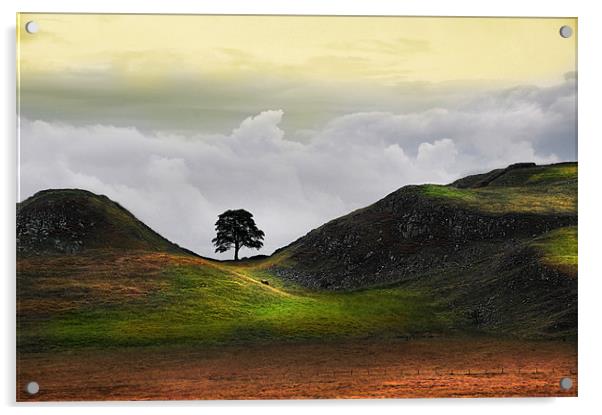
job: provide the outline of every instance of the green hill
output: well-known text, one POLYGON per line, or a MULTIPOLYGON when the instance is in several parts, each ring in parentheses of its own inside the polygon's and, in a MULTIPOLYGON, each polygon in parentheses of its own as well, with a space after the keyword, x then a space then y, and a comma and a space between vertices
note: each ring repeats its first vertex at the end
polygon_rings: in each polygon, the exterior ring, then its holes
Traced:
POLYGON ((577 163, 546 165, 520 164, 465 178, 446 186, 435 185, 405 186, 374 204, 327 223, 279 251, 280 256, 287 258, 285 263, 273 268, 273 272, 283 278, 310 288, 339 291, 365 289, 370 287, 399 286, 421 290, 447 302, 450 308, 471 320, 474 327, 498 332, 535 336, 563 336, 576 334, 577 275, 576 267, 577 179, 577 163))
POLYGON ((477 259, 484 258, 500 244, 514 245, 556 228, 577 225, 577 163, 565 163, 560 165, 538 166, 523 164, 460 180, 447 186, 435 185, 407 186, 392 193, 374 204, 327 223, 279 251, 288 257, 292 267, 282 269, 281 274, 311 288, 339 290, 359 288, 400 281, 417 274, 469 265, 477 259))
POLYGON ((17 221, 19 254, 17 264, 17 338, 20 351, 56 348, 281 342, 314 340, 331 341, 343 338, 437 336, 483 334, 537 338, 571 338, 577 335, 577 164, 546 166, 520 165, 464 179, 447 186, 407 186, 367 207, 325 224, 267 258, 237 262, 221 262, 198 257, 167 241, 109 198, 78 190, 42 191, 19 205, 17 221))

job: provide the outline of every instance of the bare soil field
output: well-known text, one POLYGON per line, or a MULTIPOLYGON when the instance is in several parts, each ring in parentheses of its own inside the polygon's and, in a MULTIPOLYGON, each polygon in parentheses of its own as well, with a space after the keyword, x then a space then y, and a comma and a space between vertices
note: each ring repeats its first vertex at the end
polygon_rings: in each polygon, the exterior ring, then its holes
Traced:
POLYGON ((209 348, 177 347, 86 350, 20 354, 17 358, 17 401, 143 400, 167 400, 371 398, 467 397, 577 396, 577 345, 573 342, 530 342, 475 338, 470 339, 374 340, 317 344, 278 344, 246 346, 229 346, 209 348), (563 376, 569 376, 575 384, 571 390, 563 392, 558 383, 563 376), (31 380, 40 384, 40 392, 30 397, 24 387, 31 380))

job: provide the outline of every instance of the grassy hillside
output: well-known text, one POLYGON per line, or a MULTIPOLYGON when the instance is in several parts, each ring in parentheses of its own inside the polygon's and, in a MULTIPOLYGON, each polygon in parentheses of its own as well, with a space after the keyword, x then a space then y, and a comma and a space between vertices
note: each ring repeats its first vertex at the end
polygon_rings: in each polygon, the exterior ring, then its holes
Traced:
POLYGON ((419 290, 442 300, 462 319, 465 327, 491 332, 530 337, 570 337, 576 333, 577 293, 577 163, 564 163, 544 166, 521 164, 483 174, 467 177, 445 186, 428 184, 401 188, 372 205, 332 221, 311 232, 279 252, 288 262, 273 269, 280 277, 316 289, 343 291, 361 288, 393 286, 419 290))
POLYGON ((547 214, 559 214, 576 215, 577 209, 577 163, 564 163, 559 165, 518 168, 497 172, 496 177, 483 187, 483 179, 463 182, 461 187, 454 185, 427 185, 421 186, 422 195, 460 207, 469 208, 492 214, 524 213, 547 214))
MULTIPOLYGON (((186 344, 252 343, 313 340, 329 341, 346 338, 426 336, 478 332, 482 329, 473 319, 486 317, 473 314, 492 312, 478 301, 487 300, 491 293, 508 287, 492 288, 500 284, 507 286, 512 269, 490 274, 499 257, 481 259, 473 268, 443 273, 425 274, 407 282, 384 287, 346 292, 313 291, 274 275, 272 267, 287 260, 284 255, 262 261, 220 263, 190 256, 139 251, 126 254, 103 250, 83 255, 20 259, 18 273, 18 341, 20 350, 38 350, 50 348, 181 345, 186 344)), ((528 285, 520 289, 523 305, 501 304, 517 336, 549 337, 548 329, 566 312, 553 294, 549 311, 534 319, 524 319, 525 304, 531 306, 536 296, 544 296, 546 292, 528 285)), ((530 244, 541 252, 543 260, 566 271, 567 255, 573 248, 576 229, 567 227, 534 239, 530 244)))
POLYGON ((552 231, 541 236, 533 240, 531 246, 537 249, 541 256, 543 263, 550 267, 555 268, 563 272, 572 277, 577 277, 578 259, 578 231, 576 226, 571 226, 552 231))
POLYGON ((436 185, 406 186, 392 193, 374 204, 334 220, 312 231, 281 251, 290 258, 292 270, 283 269, 280 275, 310 287, 340 290, 391 283, 432 271, 436 268, 468 267, 481 257, 491 255, 485 248, 497 243, 502 250, 505 242, 511 240, 525 241, 556 228, 577 225, 577 166, 575 162, 548 166, 520 165, 494 171, 483 175, 471 176, 446 186, 436 185))
POLYGON ((44 191, 23 202, 18 209, 17 315, 19 351, 56 348, 254 343, 376 337, 381 338, 479 333, 538 338, 574 338, 577 327, 577 165, 568 163, 548 166, 521 165, 468 177, 447 186, 424 185, 404 187, 372 205, 325 224, 267 259, 237 262, 218 262, 194 256, 161 237, 116 203, 103 196, 77 190, 44 191))
POLYGON ((578 166, 576 162, 565 162, 548 165, 537 165, 534 163, 519 163, 511 165, 503 169, 496 169, 486 173, 478 174, 464 177, 453 182, 450 186, 461 188, 478 188, 490 186, 507 186, 511 187, 532 185, 537 184, 555 184, 561 182, 573 181, 577 180, 578 166))
POLYGON ((260 264, 233 266, 188 256, 142 252, 127 254, 105 253, 53 258, 50 262, 40 258, 23 259, 19 264, 18 283, 18 339, 20 350, 54 347, 159 345, 166 344, 211 344, 227 342, 254 342, 368 337, 376 335, 388 337, 447 331, 453 323, 453 315, 436 300, 421 292, 398 287, 345 293, 313 292, 294 285, 281 283, 260 264), (260 282, 265 278, 270 278, 270 286, 260 282))

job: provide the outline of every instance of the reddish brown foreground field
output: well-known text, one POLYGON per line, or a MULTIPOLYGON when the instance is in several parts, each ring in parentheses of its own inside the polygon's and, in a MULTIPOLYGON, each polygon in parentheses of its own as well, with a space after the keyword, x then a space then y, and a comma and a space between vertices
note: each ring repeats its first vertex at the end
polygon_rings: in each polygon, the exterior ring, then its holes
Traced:
POLYGON ((430 340, 362 341, 340 343, 255 346, 251 347, 234 346, 217 348, 142 348, 26 354, 18 356, 17 385, 17 399, 21 401, 112 400, 269 399, 358 398, 477 397, 542 396, 577 396, 577 346, 571 342, 525 342, 484 339, 428 339, 430 340), (38 395, 28 396, 23 387, 33 379, 41 385, 38 395), (559 381, 564 375, 572 378, 575 386, 569 391, 560 390, 559 381))

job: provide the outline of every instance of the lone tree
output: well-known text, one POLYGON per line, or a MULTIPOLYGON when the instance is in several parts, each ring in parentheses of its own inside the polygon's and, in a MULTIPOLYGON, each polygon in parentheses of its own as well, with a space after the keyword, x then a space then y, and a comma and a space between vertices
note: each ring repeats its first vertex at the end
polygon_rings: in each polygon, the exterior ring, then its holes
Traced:
POLYGON ((237 210, 229 210, 219 215, 215 227, 218 236, 211 241, 216 247, 215 252, 225 252, 234 246, 234 260, 238 260, 239 248, 244 247, 259 249, 264 245, 262 241, 265 235, 256 225, 251 213, 243 209, 237 210))

